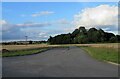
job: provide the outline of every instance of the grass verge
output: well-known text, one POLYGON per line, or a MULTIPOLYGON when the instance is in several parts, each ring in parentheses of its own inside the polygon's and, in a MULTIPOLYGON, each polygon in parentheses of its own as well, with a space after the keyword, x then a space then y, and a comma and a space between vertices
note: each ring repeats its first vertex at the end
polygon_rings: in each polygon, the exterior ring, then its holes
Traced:
POLYGON ((40 53, 49 49, 50 48, 33 48, 35 49, 30 49, 18 50, 14 50, 2 53, 2 57, 8 57, 19 56, 30 55, 40 53))
POLYGON ((108 61, 116 63, 120 63, 120 60, 119 62, 118 57, 119 53, 118 55, 118 50, 117 50, 113 48, 97 47, 80 47, 83 49, 88 52, 91 56, 99 60, 108 61))
POLYGON ((6 52, 2 52, 2 54, 0 51, 0 58, 1 56, 4 57, 8 57, 19 56, 30 55, 40 53, 47 50, 55 48, 68 48, 68 46, 52 46, 50 47, 45 47, 35 48, 31 48, 27 49, 29 48, 25 49, 18 49, 10 50, 6 50, 6 52))

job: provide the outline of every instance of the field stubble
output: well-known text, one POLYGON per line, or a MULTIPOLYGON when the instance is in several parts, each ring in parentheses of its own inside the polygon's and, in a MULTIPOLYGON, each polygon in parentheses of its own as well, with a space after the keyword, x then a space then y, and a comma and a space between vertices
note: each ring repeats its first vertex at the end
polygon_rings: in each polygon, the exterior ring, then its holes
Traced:
POLYGON ((2 45, 1 47, 1 51, 3 49, 12 50, 16 50, 29 49, 38 48, 51 47, 58 47, 71 46, 84 46, 97 47, 102 47, 109 48, 113 48, 117 50, 120 48, 120 46, 119 48, 120 43, 104 43, 102 44, 65 44, 55 45, 41 44, 35 44, 31 45, 33 44, 29 45, 2 45))

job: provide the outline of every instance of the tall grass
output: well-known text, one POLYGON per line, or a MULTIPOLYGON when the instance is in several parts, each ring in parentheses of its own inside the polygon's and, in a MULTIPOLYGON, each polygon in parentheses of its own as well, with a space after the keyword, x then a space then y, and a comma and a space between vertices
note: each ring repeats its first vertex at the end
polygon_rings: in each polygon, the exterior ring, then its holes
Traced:
POLYGON ((82 47, 83 49, 87 51, 90 55, 99 60, 109 61, 112 62, 116 63, 120 63, 120 60, 119 62, 118 57, 119 53, 118 55, 118 50, 117 50, 113 48, 97 47, 82 47))
POLYGON ((35 54, 48 50, 48 48, 37 48, 35 49, 31 49, 19 50, 10 51, 2 53, 2 57, 8 57, 17 56, 21 56, 28 55, 35 54))

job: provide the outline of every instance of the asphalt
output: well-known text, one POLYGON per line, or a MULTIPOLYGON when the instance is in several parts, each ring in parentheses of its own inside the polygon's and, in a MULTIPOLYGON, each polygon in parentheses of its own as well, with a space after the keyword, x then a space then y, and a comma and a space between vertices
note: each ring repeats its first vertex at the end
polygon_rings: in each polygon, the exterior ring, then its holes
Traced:
POLYGON ((2 59, 2 76, 5 77, 118 77, 118 66, 104 62, 99 61, 93 58, 83 50, 82 49, 77 47, 72 46, 68 48, 56 48, 37 54, 25 56, 11 57, 6 57, 2 59))

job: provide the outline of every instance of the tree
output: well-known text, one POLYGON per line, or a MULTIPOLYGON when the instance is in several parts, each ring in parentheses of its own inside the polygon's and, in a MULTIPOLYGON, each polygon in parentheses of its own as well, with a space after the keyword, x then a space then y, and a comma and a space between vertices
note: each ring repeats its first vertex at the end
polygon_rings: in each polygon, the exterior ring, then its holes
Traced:
POLYGON ((52 44, 53 44, 53 39, 51 35, 48 40, 49 43, 52 44))
POLYGON ((87 35, 87 29, 86 31, 85 27, 80 27, 79 29, 79 33, 82 34, 87 35))
POLYGON ((98 32, 98 42, 104 42, 106 40, 105 36, 105 32, 101 29, 99 29, 98 32))
POLYGON ((106 40, 104 41, 108 42, 112 42, 110 41, 111 39, 111 37, 115 37, 116 36, 112 33, 110 33, 106 32, 105 35, 106 40))
POLYGON ((32 44, 34 42, 30 40, 29 43, 30 44, 32 44))
POLYGON ((98 37, 97 34, 98 34, 98 30, 95 28, 90 28, 88 31, 88 39, 90 43, 94 43, 98 41, 98 37))
POLYGON ((116 35, 117 41, 118 42, 120 42, 120 35, 116 35))
POLYGON ((80 35, 77 37, 77 41, 79 44, 83 44, 88 43, 88 40, 86 35, 80 35))
POLYGON ((81 26, 83 27, 78 27, 80 28, 76 29, 71 33, 58 35, 53 37, 50 36, 50 38, 48 40, 49 43, 52 44, 71 44, 76 43, 74 44, 83 43, 81 44, 86 43, 93 43, 108 42, 118 42, 119 41, 120 43, 120 35, 116 35, 116 36, 112 33, 105 32, 101 29, 97 30, 96 28, 90 28, 88 31, 84 28, 86 27, 81 26))
POLYGON ((117 38, 114 36, 110 38, 109 42, 113 43, 117 42, 117 38))

